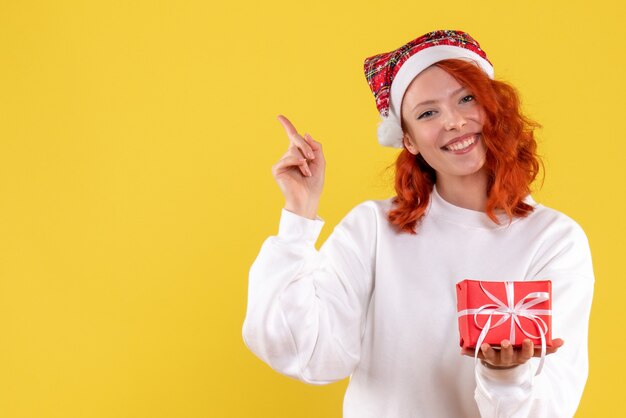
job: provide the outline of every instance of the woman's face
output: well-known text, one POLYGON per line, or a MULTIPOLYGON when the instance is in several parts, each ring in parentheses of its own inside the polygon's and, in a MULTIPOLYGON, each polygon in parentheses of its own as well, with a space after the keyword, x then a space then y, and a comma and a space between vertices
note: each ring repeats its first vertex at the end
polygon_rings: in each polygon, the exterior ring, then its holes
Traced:
POLYGON ((420 153, 428 164, 436 171, 438 181, 455 178, 474 175, 480 172, 484 165, 486 157, 486 149, 482 139, 482 130, 485 117, 484 109, 474 98, 471 91, 464 87, 446 71, 436 66, 431 66, 416 76, 406 91, 402 103, 401 110, 405 132, 403 141, 407 149, 414 155, 420 153))

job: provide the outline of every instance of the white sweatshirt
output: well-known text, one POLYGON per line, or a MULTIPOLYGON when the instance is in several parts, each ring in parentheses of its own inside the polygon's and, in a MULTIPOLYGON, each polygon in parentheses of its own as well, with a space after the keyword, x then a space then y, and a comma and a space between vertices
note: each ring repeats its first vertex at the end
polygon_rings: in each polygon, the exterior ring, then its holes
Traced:
POLYGON ((525 200, 536 208, 528 217, 497 225, 483 213, 457 207, 443 200, 434 188, 427 212, 415 235, 396 232, 386 219, 392 199, 365 202, 355 207, 337 226, 318 252, 314 246, 324 222, 305 218, 283 209, 278 234, 267 239, 250 270, 248 305, 243 331, 245 343, 256 355, 277 371, 310 384, 325 384, 351 376, 344 401, 344 418, 463 417, 572 417, 577 409, 588 374, 587 334, 594 279, 588 242, 582 229, 567 216, 534 202, 530 196, 525 200), (476 384, 473 358, 460 354, 456 308, 455 283, 466 278, 488 281, 552 280, 552 337, 564 339, 565 344, 558 352, 547 356, 542 373, 533 378, 538 358, 509 370, 490 370, 478 362, 477 376, 483 383, 484 391, 476 384))

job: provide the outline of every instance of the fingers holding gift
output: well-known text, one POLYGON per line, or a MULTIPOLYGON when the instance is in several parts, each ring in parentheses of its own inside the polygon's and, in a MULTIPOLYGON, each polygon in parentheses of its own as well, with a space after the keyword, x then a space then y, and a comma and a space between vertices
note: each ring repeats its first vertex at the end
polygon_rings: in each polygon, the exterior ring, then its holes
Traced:
MULTIPOLYGON (((524 363, 530 359, 535 354, 534 345, 532 341, 528 339, 525 339, 522 344, 519 357, 520 358, 520 362, 524 363)), ((541 350, 540 346, 539 350, 541 350)), ((539 352, 540 355, 540 351, 539 352)))
POLYGON ((500 361, 499 356, 500 358, 499 353, 496 352, 490 345, 486 343, 481 345, 481 351, 479 354, 479 358, 481 353, 482 355, 482 359, 489 363, 493 365, 498 365, 500 361))
MULTIPOLYGON (((552 340, 552 346, 550 346, 546 347, 546 354, 550 354, 555 353, 558 349, 564 345, 564 340, 559 338, 557 338, 552 340)), ((541 346, 540 345, 535 347, 534 357, 540 357, 541 355, 541 346)))
MULTIPOLYGON (((526 361, 532 357, 541 357, 541 353, 542 349, 540 344, 535 344, 529 339, 525 339, 522 343, 520 356, 526 360, 523 361, 526 361)), ((564 340, 559 338, 552 339, 552 345, 546 347, 546 355, 556 353, 558 349, 564 345, 564 340)))
POLYGON ((516 358, 513 347, 511 343, 507 340, 503 340, 501 343, 500 356, 500 365, 505 366, 509 366, 515 363, 516 358))
POLYGON ((517 360, 517 352, 513 347, 508 340, 503 340, 499 348, 495 349, 486 343, 481 345, 481 351, 478 357, 482 357, 483 362, 486 366, 494 368, 509 368, 520 364, 517 360))
POLYGON ((494 368, 510 368, 527 362, 532 356, 534 351, 532 341, 526 340, 522 346, 523 347, 515 347, 507 340, 503 340, 499 348, 495 348, 495 349, 486 343, 481 345, 481 349, 478 356, 486 366, 494 368))
MULTIPOLYGON (((531 339, 525 339, 520 346, 514 347, 509 340, 502 340, 500 347, 492 346, 486 343, 482 344, 478 352, 477 357, 490 365, 499 368, 506 368, 525 363, 532 357, 541 357, 541 346, 533 343, 531 339)), ((558 349, 564 345, 564 340, 557 338, 552 341, 552 346, 546 347, 546 354, 550 354, 555 353, 558 349)), ((475 348, 461 348, 461 354, 471 357, 475 355, 475 348)))

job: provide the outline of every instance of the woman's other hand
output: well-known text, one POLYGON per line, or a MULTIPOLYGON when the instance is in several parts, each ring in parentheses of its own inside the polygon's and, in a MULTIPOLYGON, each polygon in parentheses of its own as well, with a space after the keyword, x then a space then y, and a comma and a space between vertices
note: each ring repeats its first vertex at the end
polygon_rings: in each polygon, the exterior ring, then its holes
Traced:
POLYGON ((309 134, 300 135, 292 124, 286 117, 279 115, 278 119, 286 131, 290 144, 286 152, 282 157, 272 168, 272 173, 286 200, 285 209, 304 217, 315 219, 317 215, 317 210, 324 182, 325 162, 321 144, 313 139, 309 134))
MULTIPOLYGON (((491 368, 502 369, 512 368, 518 365, 526 363, 531 357, 541 357, 541 347, 535 347, 533 343, 530 339, 523 340, 522 347, 513 347, 508 340, 502 340, 500 348, 495 349, 486 343, 482 344, 481 349, 478 354, 478 358, 481 359, 484 365, 491 368)), ((552 341, 553 345, 546 348, 546 354, 550 354, 554 353, 564 344, 564 340, 556 338, 552 341)), ((461 354, 474 357, 474 349, 467 349, 463 348, 461 354)))

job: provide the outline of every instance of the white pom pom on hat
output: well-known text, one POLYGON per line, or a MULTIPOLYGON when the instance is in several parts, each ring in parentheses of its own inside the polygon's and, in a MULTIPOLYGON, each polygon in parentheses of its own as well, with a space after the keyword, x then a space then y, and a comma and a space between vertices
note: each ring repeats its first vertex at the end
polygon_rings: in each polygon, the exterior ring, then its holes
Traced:
POLYGON ((376 55, 366 59, 364 65, 365 76, 376 100, 376 106, 382 118, 377 130, 379 144, 384 146, 398 148, 403 148, 403 133, 400 122, 400 108, 402 99, 406 90, 413 79, 424 70, 439 61, 453 58, 470 60, 485 72, 490 78, 494 78, 494 70, 486 55, 476 40, 464 32, 453 30, 438 30, 423 35, 393 51, 376 55))
POLYGON ((382 120, 378 125, 377 132, 379 143, 384 146, 396 148, 403 148, 403 132, 400 121, 396 119, 392 114, 386 117, 381 116, 382 120))

